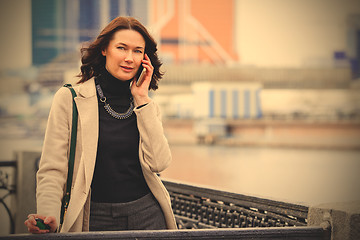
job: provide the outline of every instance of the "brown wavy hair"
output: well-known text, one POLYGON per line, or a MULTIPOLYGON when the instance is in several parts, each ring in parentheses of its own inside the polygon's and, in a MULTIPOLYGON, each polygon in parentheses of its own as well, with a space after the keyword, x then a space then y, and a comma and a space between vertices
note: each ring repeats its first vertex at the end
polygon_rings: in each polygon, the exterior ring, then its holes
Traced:
POLYGON ((87 47, 82 47, 80 51, 81 51, 81 62, 82 64, 80 68, 81 71, 78 76, 80 79, 77 83, 82 83, 92 78, 92 77, 96 77, 105 69, 106 57, 102 55, 102 51, 107 48, 110 41, 113 37, 116 32, 123 29, 134 30, 140 33, 143 37, 145 41, 145 52, 149 57, 154 68, 152 78, 150 84, 149 89, 156 90, 158 87, 158 82, 162 77, 163 73, 159 71, 162 64, 157 54, 157 44, 147 30, 139 21, 134 18, 130 17, 117 17, 110 22, 101 32, 94 41, 90 43, 87 47))

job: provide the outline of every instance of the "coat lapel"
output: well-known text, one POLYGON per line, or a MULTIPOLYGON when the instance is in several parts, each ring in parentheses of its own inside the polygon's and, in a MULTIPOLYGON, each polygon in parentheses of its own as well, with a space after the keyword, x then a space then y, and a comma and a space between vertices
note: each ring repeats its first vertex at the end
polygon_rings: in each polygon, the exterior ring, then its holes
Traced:
POLYGON ((93 172, 95 165, 96 156, 97 152, 98 136, 98 130, 99 126, 98 119, 98 105, 95 86, 94 80, 92 78, 86 82, 79 86, 78 96, 74 99, 77 105, 80 123, 81 129, 82 148, 83 154, 81 157, 85 167, 85 173, 86 185, 85 191, 88 191, 92 180, 93 172))

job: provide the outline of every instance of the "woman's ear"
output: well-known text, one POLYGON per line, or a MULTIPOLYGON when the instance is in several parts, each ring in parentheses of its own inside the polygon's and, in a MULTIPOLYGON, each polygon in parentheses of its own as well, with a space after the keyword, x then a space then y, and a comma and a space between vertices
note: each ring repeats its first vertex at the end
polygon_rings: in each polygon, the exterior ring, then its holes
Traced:
POLYGON ((102 50, 102 55, 105 56, 106 56, 106 49, 102 50))

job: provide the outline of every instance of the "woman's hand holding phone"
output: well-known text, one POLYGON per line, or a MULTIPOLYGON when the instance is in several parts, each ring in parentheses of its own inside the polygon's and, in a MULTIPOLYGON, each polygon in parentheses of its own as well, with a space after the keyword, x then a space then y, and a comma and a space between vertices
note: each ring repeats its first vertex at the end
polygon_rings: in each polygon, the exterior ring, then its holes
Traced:
POLYGON ((40 234, 43 233, 55 232, 57 228, 57 225, 55 217, 51 216, 47 217, 42 215, 34 214, 30 214, 27 219, 24 223, 30 233, 40 234))
POLYGON ((146 53, 142 62, 142 66, 144 70, 139 76, 138 79, 136 76, 133 82, 131 88, 131 92, 137 105, 139 106, 150 102, 150 99, 148 95, 149 86, 152 78, 153 70, 154 69, 149 58, 146 53), (139 77, 139 82, 138 80, 139 77))

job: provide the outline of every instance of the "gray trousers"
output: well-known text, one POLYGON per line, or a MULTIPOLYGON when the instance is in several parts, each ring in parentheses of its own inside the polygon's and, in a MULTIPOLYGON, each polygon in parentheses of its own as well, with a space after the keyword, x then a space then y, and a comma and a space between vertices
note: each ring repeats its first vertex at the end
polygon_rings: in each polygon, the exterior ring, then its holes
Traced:
POLYGON ((159 204, 151 192, 143 197, 134 201, 123 203, 101 203, 91 202, 90 209, 90 231, 109 231, 132 230, 153 230, 166 229, 166 224, 164 216, 159 204))

